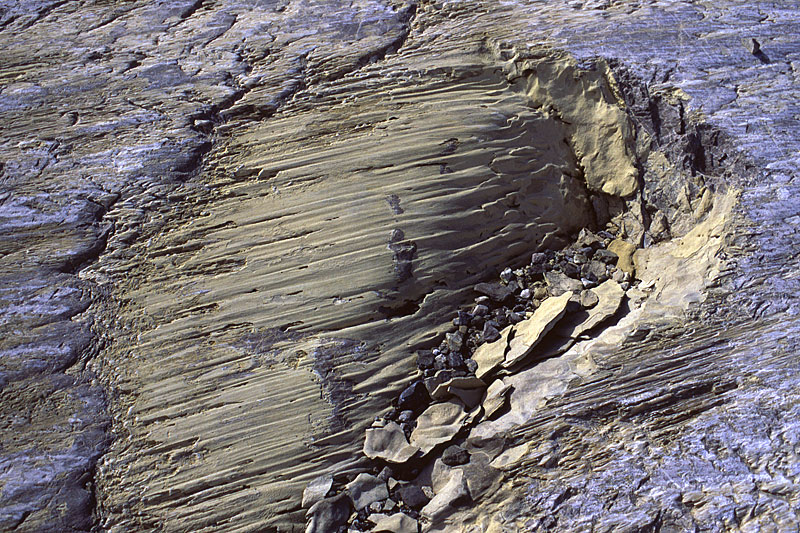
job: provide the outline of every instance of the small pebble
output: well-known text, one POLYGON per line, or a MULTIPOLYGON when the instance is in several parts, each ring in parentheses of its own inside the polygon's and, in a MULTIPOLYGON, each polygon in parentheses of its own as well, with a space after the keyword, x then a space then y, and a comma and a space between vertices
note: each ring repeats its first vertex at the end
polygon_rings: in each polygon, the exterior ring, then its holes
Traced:
POLYGON ((530 289, 526 288, 521 291, 519 296, 523 299, 530 299, 531 295, 531 293, 530 289))

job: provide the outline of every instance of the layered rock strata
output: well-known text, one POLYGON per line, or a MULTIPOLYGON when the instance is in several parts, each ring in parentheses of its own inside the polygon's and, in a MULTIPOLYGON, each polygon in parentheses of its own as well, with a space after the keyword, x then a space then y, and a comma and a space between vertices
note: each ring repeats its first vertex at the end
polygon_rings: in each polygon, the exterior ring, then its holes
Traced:
MULTIPOLYGON (((91 3, 41 1, 0 4, 0 180, 3 423, 0 528, 23 531, 61 530, 170 531, 303 530, 302 487, 327 471, 352 484, 369 464, 357 454, 373 415, 390 404, 414 377, 414 351, 439 345, 458 307, 474 299, 474 286, 529 263, 531 252, 564 246, 579 229, 616 219, 618 267, 641 279, 625 318, 599 338, 491 386, 482 407, 495 419, 468 440, 441 457, 456 474, 439 476, 429 495, 404 485, 402 501, 428 508, 425 519, 457 530, 621 528, 780 529, 796 522, 794 335, 796 303, 795 217, 797 14, 792 3, 428 2, 233 2, 91 3), (478 490, 470 486, 470 471, 491 463, 505 474, 478 490), (726 181, 744 189, 738 207, 719 192, 726 181)), ((383 507, 371 523, 380 530, 414 529, 405 517, 383 507)), ((329 516, 351 518, 347 496, 320 505, 329 516)), ((582 335, 562 317, 548 333, 568 339, 582 335)), ((473 400, 466 382, 448 383, 439 395, 463 391, 462 405, 473 400)), ((567 290, 574 276, 552 277, 567 290)), ((503 326, 479 333, 502 338, 503 326)))

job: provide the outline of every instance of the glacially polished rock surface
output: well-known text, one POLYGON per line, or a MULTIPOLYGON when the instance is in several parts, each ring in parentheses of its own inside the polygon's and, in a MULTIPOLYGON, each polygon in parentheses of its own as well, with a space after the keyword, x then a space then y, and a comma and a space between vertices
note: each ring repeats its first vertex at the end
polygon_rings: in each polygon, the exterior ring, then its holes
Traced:
POLYGON ((0 411, 0 529, 23 531, 303 531, 303 486, 324 472, 354 473, 367 463, 359 454, 366 428, 413 376, 413 350, 438 341, 456 307, 471 300, 475 283, 493 279, 504 266, 526 263, 532 251, 566 244, 568 236, 605 218, 594 199, 646 198, 666 215, 675 236, 687 236, 665 263, 657 249, 639 260, 657 289, 624 336, 607 338, 607 347, 552 360, 510 394, 511 407, 535 399, 483 432, 503 431, 504 447, 531 446, 503 463, 503 478, 471 505, 435 514, 453 531, 553 530, 788 531, 798 523, 797 243, 800 18, 796 2, 377 1, 290 0, 244 3, 222 2, 0 2, 0 411), (720 183, 740 191, 734 210, 714 224, 709 210, 720 183), (594 372, 572 372, 589 356, 594 372), (654 156, 642 159, 645 135, 654 156))

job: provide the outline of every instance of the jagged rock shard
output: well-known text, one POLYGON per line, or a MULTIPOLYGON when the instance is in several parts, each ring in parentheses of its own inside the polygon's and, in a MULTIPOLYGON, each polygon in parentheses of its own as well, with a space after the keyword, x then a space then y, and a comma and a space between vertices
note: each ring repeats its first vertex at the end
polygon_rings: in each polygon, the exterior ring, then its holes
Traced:
POLYGON ((322 475, 310 481, 303 492, 302 503, 302 508, 309 508, 317 502, 321 500, 325 497, 332 486, 333 480, 332 476, 328 475, 322 475))
POLYGON ((590 290, 598 297, 598 303, 593 307, 565 318, 557 326, 553 332, 560 336, 575 339, 585 332, 590 330, 617 312, 624 296, 625 292, 617 281, 609 280, 590 290))
POLYGON ((506 384, 501 380, 497 379, 489 386, 486 392, 485 398, 482 405, 484 410, 484 417, 489 418, 504 406, 507 400, 507 395, 511 388, 511 386, 506 384))
POLYGON ((502 367, 509 368, 516 365, 525 359, 546 333, 563 317, 572 294, 567 291, 560 296, 547 298, 530 318, 517 324, 515 328, 515 334, 509 343, 509 350, 505 357, 502 367))
POLYGON ((514 326, 509 326, 500 331, 501 337, 497 340, 490 343, 485 343, 478 347, 474 353, 472 358, 478 365, 476 372, 476 377, 480 379, 487 375, 499 366, 504 360, 510 334, 514 326))
POLYGON ((373 503, 382 501, 389 498, 389 494, 386 482, 376 477, 366 473, 360 473, 353 481, 346 485, 348 491, 355 507, 358 512, 373 503))
POLYGON ((616 266, 621 270, 628 273, 632 278, 635 274, 635 270, 633 260, 633 255, 636 250, 636 246, 633 244, 623 240, 618 238, 609 243, 608 250, 616 254, 619 258, 616 266))
POLYGON ((449 480, 428 504, 421 510, 421 517, 435 524, 449 509, 470 496, 467 483, 461 469, 454 469, 449 480))
POLYGON ((404 513, 396 513, 389 516, 376 517, 376 525, 371 531, 374 533, 417 533, 418 529, 418 522, 404 513))
POLYGON ((417 426, 411 434, 411 445, 419 448, 423 454, 427 454, 438 445, 450 441, 462 428, 467 418, 467 413, 460 401, 454 399, 447 402, 432 405, 417 419, 417 426))
POLYGON ((366 456, 371 459, 381 459, 393 463, 403 463, 409 460, 418 451, 417 447, 410 445, 403 432, 401 427, 394 422, 388 422, 385 427, 379 428, 371 428, 367 429, 365 442, 363 451, 366 456))

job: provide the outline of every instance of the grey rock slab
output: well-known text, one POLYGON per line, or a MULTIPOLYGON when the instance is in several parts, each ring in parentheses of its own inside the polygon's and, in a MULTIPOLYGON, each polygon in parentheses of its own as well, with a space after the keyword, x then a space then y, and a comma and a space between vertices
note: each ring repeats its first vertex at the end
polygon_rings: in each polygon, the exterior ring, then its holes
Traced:
POLYGON ((513 326, 508 326, 501 331, 499 340, 489 343, 485 343, 478 347, 474 353, 472 358, 477 364, 476 377, 480 379, 495 370, 504 361, 509 339, 513 326))
POLYGON ((340 494, 334 497, 324 499, 316 503, 308 510, 307 515, 309 519, 306 529, 306 533, 329 533, 332 531, 336 531, 338 527, 346 523, 350 515, 351 509, 351 503, 349 498, 344 494, 340 494))
POLYGON ((371 459, 381 459, 393 463, 403 463, 409 460, 418 450, 418 448, 410 444, 406 438, 402 428, 394 422, 390 422, 381 428, 370 428, 366 430, 366 436, 363 450, 365 455, 371 459))
POLYGON ((303 492, 302 503, 302 508, 309 508, 317 502, 323 499, 331 488, 333 483, 333 478, 329 475, 322 475, 310 481, 303 492))
POLYGON ((381 516, 372 515, 367 518, 377 524, 370 530, 374 533, 417 533, 418 529, 418 521, 403 513, 396 513, 388 516, 384 515, 381 516), (373 520, 373 516, 376 518, 373 520))
POLYGON ((546 299, 531 317, 515 326, 514 336, 509 343, 509 349, 502 364, 507 369, 520 363, 528 356, 543 337, 564 315, 572 294, 568 291, 559 296, 546 299))
POLYGON ((411 445, 420 449, 423 454, 427 454, 438 445, 449 441, 463 428, 469 414, 465 411, 463 403, 454 399, 449 401, 432 405, 420 415, 417 421, 417 426, 412 433, 410 440, 411 445))
POLYGON ((544 273, 544 277, 547 284, 548 293, 552 296, 559 296, 565 293, 571 293, 576 291, 580 291, 584 288, 582 283, 578 280, 569 277, 562 272, 554 271, 544 273))
POLYGON ((380 502, 389 498, 389 494, 386 482, 376 477, 366 473, 361 473, 351 482, 346 485, 348 491, 355 507, 359 511, 376 502, 380 502))
POLYGON ((592 308, 578 312, 567 317, 559 323, 554 331, 558 336, 575 339, 585 332, 589 331, 616 313, 622 303, 625 293, 620 284, 613 280, 609 280, 590 290, 596 296, 598 303, 592 308))

